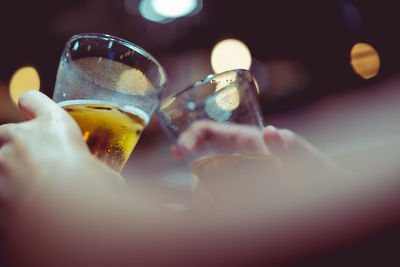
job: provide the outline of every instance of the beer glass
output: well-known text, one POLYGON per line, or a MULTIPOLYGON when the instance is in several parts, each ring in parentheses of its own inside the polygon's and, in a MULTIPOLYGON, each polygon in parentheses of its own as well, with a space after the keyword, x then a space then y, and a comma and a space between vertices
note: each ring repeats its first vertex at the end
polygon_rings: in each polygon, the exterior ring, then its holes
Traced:
POLYGON ((93 155, 106 163, 114 169, 120 172, 131 154, 143 130, 158 106, 161 94, 166 86, 167 79, 165 71, 155 58, 143 49, 136 45, 123 39, 106 34, 87 33, 75 35, 69 39, 62 54, 59 64, 53 99, 75 119, 81 129, 84 139, 87 143, 93 155))
POLYGON ((163 99, 156 115, 164 131, 179 150, 190 167, 196 182, 201 182, 203 187, 208 188, 217 195, 222 196, 228 192, 232 196, 235 190, 241 190, 246 186, 251 184, 253 189, 256 184, 264 183, 266 176, 276 175, 277 169, 277 163, 274 157, 270 155, 262 140, 261 133, 263 126, 263 121, 258 99, 259 90, 256 82, 248 70, 238 69, 216 74, 212 74, 184 89, 163 99), (237 145, 236 130, 239 136, 244 127, 250 138, 243 143, 237 145))

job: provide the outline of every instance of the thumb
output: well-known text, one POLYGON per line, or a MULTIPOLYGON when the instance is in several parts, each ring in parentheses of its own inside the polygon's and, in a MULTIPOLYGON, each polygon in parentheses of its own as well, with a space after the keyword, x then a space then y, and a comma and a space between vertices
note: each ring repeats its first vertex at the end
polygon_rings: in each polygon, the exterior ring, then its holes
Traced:
MULTIPOLYGON (((314 164, 309 166, 329 167, 331 170, 335 169, 339 169, 336 163, 324 154, 317 149, 302 137, 287 129, 277 129, 272 126, 266 126, 263 131, 263 137, 264 141, 271 153, 279 157, 283 162, 290 163, 295 163, 301 165, 305 163, 314 164)), ((307 168, 307 165, 303 165, 302 168, 307 168)))
POLYGON ((263 131, 263 138, 265 143, 271 152, 276 155, 282 158, 298 158, 302 159, 307 158, 320 158, 322 154, 302 137, 287 129, 278 129, 272 126, 266 126, 263 131))
POLYGON ((18 105, 21 112, 26 120, 30 120, 48 113, 53 112, 59 108, 56 103, 44 94, 35 90, 31 90, 24 93, 19 97, 18 101, 18 105))
POLYGON ((277 129, 273 126, 268 126, 263 129, 262 135, 264 142, 268 148, 271 153, 275 155, 280 156, 284 153, 285 145, 285 140, 284 140, 282 135, 280 134, 278 129, 277 129))

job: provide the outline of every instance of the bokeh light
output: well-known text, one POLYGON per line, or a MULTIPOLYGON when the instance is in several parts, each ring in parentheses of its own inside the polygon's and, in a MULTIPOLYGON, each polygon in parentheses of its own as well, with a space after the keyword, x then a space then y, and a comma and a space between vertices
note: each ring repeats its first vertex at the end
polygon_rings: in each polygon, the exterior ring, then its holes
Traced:
POLYGON ((351 62, 350 62, 354 72, 361 77, 365 79, 369 79, 376 76, 378 74, 380 67, 380 58, 378 53, 374 47, 369 44, 365 43, 358 43, 353 46, 351 50, 350 55, 351 62))
POLYGON ((230 111, 235 109, 239 106, 240 102, 240 98, 238 88, 234 85, 232 85, 225 88, 219 92, 216 96, 215 100, 217 105, 223 110, 225 110, 230 111))
POLYGON ((190 14, 194 11, 196 10, 200 3, 200 1, 198 0, 167 0, 169 1, 163 0, 152 0, 151 3, 153 8, 155 12, 162 16, 169 18, 175 18, 185 16, 190 14))
POLYGON ((219 105, 215 97, 211 97, 207 99, 205 103, 205 110, 208 116, 212 119, 221 122, 223 122, 228 121, 232 114, 232 111, 223 109, 219 105))
POLYGON ((213 69, 215 73, 218 73, 234 69, 250 69, 252 59, 250 51, 246 45, 242 42, 238 40, 234 39, 226 39, 216 44, 213 49, 211 55, 211 64, 213 69))
POLYGON ((174 19, 168 18, 166 17, 161 15, 156 12, 155 11, 152 5, 152 0, 142 0, 139 5, 139 11, 143 18, 144 18, 150 21, 161 23, 167 23, 173 20, 174 19))
POLYGON ((39 90, 40 88, 40 80, 39 75, 37 71, 34 67, 23 67, 19 69, 13 74, 11 78, 9 87, 11 99, 17 105, 19 96, 25 92, 31 90, 39 90))
MULTIPOLYGON (((142 16, 147 20, 159 23, 167 23, 172 21, 177 18, 190 15, 194 15, 200 11, 202 7, 202 0, 145 0, 141 0, 139 4, 139 11, 142 16)), ((131 0, 125 0, 125 6, 129 13, 134 13, 134 2, 131 0)))

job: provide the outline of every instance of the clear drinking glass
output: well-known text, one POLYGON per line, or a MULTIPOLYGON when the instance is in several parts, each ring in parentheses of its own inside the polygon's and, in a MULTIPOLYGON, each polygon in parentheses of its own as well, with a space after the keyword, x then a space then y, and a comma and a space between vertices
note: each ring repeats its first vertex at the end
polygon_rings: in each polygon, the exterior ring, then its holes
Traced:
POLYGON ((132 43, 117 37, 106 34, 87 33, 75 35, 69 39, 62 54, 59 65, 53 98, 62 107, 74 118, 80 127, 84 138, 93 154, 117 171, 121 171, 135 146, 143 130, 159 105, 160 97, 166 86, 167 78, 165 71, 155 58, 143 49, 132 43))
POLYGON ((248 70, 238 69, 209 76, 174 94, 163 99, 156 114, 162 128, 179 150, 195 175, 196 180, 201 181, 214 192, 219 189, 224 190, 230 185, 240 185, 256 171, 257 175, 253 175, 253 186, 257 176, 261 172, 262 176, 275 175, 277 169, 276 160, 268 152, 262 141, 260 130, 263 128, 263 121, 258 99, 259 90, 256 82, 248 70), (251 136, 245 143, 237 140, 243 129, 251 136))

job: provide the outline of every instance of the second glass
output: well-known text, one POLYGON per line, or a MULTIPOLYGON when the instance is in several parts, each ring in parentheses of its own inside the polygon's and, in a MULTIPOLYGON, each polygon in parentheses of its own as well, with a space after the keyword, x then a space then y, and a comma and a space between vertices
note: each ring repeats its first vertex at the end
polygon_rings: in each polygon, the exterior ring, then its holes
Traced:
POLYGON ((158 106, 160 97, 167 84, 167 77, 163 68, 154 57, 141 48, 125 40, 106 34, 88 34, 76 34, 67 42, 60 60, 53 99, 73 117, 81 128, 83 136, 93 154, 117 171, 121 171, 133 150, 143 130, 158 106))
POLYGON ((254 184, 263 184, 266 177, 277 175, 277 163, 275 158, 270 155, 261 138, 261 130, 263 126, 263 121, 258 99, 258 86, 251 74, 247 70, 239 69, 217 74, 212 74, 184 89, 163 99, 157 114, 158 119, 164 130, 191 168, 194 175, 195 180, 200 182, 211 191, 220 196, 232 189, 237 188, 241 190, 245 187, 254 188, 254 184), (241 136, 251 136, 243 142, 239 140, 241 136))

